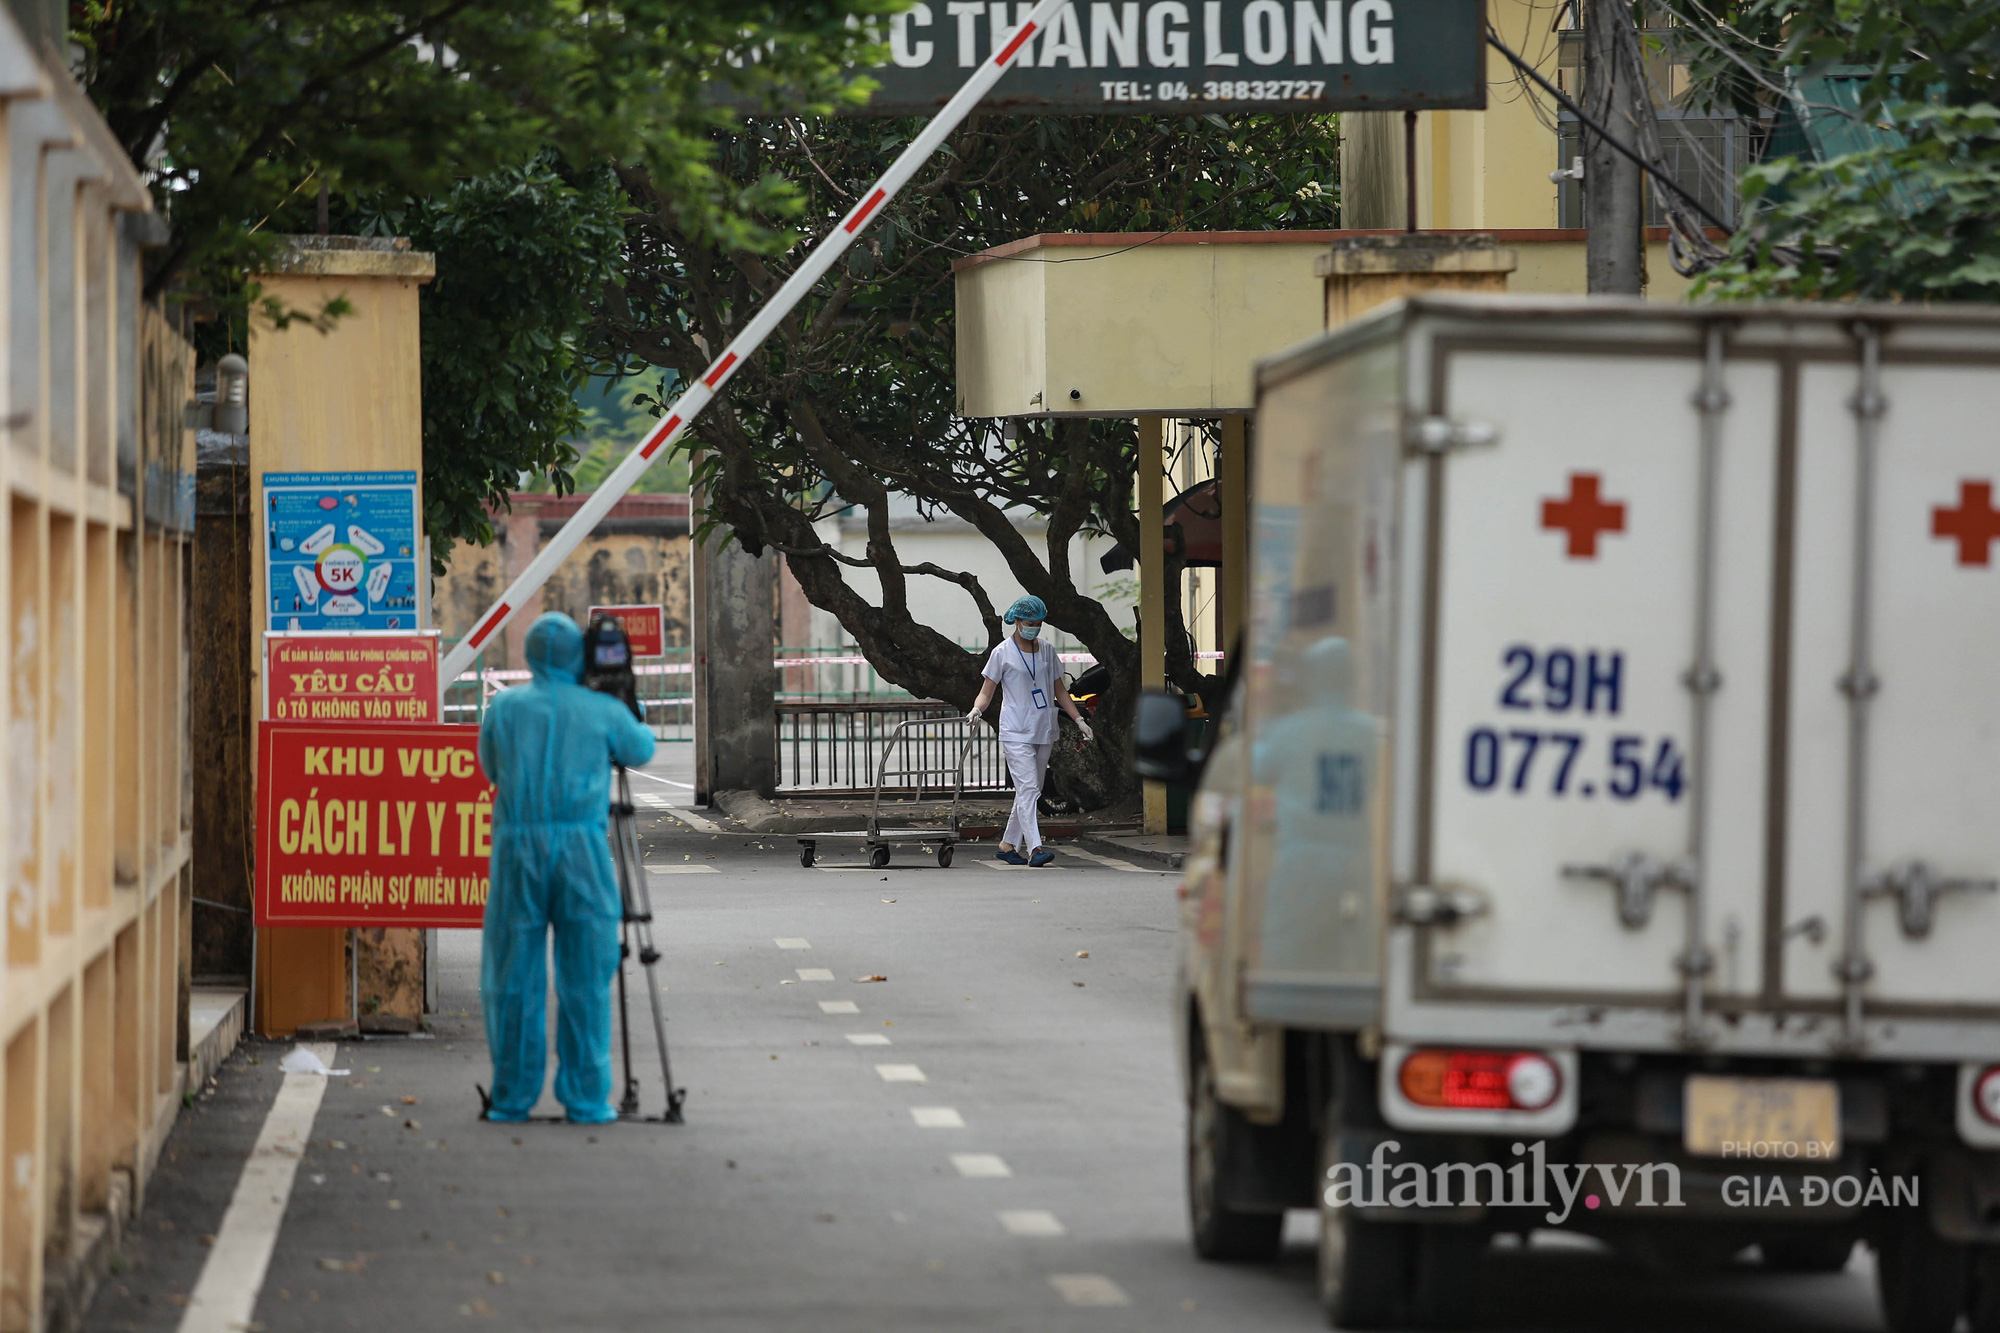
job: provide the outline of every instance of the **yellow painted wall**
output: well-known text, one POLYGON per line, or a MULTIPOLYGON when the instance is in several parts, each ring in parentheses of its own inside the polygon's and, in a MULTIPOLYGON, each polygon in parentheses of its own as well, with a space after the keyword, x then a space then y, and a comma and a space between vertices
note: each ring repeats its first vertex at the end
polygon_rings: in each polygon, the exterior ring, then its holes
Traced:
MULTIPOLYGON (((262 700, 263 634, 269 623, 265 588, 263 475, 269 471, 406 470, 418 472, 421 507, 422 451, 418 287, 434 274, 433 256, 371 244, 361 249, 352 238, 300 237, 280 257, 279 272, 258 276, 264 295, 282 302, 287 309, 317 314, 336 296, 352 307, 323 332, 309 319, 279 327, 259 316, 249 328, 251 509, 250 548, 252 626, 251 699, 262 700)), ((345 931, 335 928, 261 929, 255 1020, 261 1033, 287 1036, 301 1023, 345 1018, 350 1011, 345 931)), ((421 1016, 421 988, 408 982, 421 974, 417 930, 370 931, 358 965, 364 994, 383 1000, 382 1011, 406 1017, 421 1016)))
POLYGON ((959 413, 968 416, 1017 416, 1043 413, 1204 415, 1251 408, 1253 362, 1317 332, 1322 323, 1320 286, 1312 267, 1333 233, 1179 233, 1133 248, 1140 238, 1111 235, 1039 237, 961 263, 956 281, 959 413))

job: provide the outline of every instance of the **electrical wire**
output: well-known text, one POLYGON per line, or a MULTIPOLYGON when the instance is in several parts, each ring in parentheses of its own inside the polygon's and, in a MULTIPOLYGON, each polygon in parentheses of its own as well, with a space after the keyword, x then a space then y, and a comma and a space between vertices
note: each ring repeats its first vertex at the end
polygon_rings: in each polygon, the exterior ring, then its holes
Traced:
POLYGON ((1576 102, 1545 78, 1522 57, 1504 44, 1489 27, 1486 41, 1551 96, 1583 125, 1660 184, 1684 200, 1711 225, 1727 233, 1734 230, 1717 216, 1693 194, 1658 167, 1627 147, 1595 120, 1586 114, 1576 102))

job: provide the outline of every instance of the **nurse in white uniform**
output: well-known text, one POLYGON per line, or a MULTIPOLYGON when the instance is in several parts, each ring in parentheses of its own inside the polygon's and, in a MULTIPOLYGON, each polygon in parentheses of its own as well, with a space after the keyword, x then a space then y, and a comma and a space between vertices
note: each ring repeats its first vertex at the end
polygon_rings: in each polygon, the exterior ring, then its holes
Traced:
POLYGON ((996 855, 1002 862, 1017 865, 1047 866, 1054 854, 1042 846, 1037 804, 1057 734, 1057 708, 1070 714, 1087 743, 1094 734, 1069 695, 1056 653, 1038 642, 1047 607, 1038 597, 1024 596, 1011 605, 1003 618, 1015 631, 992 650, 983 670, 984 682, 967 720, 980 723, 997 687, 1001 696, 1000 741, 1016 791, 1010 818, 996 855))

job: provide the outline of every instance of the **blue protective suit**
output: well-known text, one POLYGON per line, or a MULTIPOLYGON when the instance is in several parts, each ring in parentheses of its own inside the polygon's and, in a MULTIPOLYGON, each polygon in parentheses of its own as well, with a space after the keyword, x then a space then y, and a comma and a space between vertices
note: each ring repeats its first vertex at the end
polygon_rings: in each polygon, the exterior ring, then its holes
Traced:
POLYGON ((547 935, 553 926, 558 1015, 556 1095, 573 1122, 601 1123, 616 1119, 610 1098, 613 1083, 611 985, 619 964, 620 896, 607 841, 611 764, 641 765, 653 757, 654 738, 621 701, 583 687, 583 635, 570 617, 555 612, 539 617, 526 636, 525 655, 533 680, 494 698, 481 725, 479 752, 484 771, 496 787, 489 892, 483 925, 482 1004, 493 1069, 491 1120, 524 1121, 541 1095, 546 1061, 547 935))

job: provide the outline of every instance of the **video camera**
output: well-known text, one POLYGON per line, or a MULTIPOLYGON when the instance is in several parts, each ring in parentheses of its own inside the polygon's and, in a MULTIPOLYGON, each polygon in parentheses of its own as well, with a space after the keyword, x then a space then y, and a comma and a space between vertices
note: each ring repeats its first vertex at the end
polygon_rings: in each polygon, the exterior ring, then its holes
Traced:
POLYGON ((636 686, 630 642, 616 616, 601 614, 592 620, 584 634, 585 673, 583 683, 592 690, 610 695, 623 701, 639 721, 645 721, 644 714, 636 695, 636 686))

